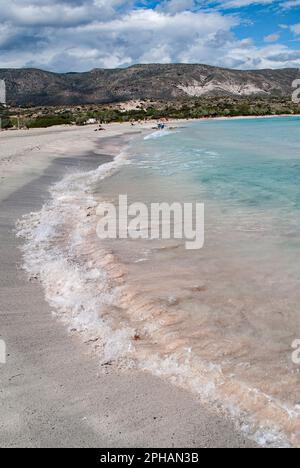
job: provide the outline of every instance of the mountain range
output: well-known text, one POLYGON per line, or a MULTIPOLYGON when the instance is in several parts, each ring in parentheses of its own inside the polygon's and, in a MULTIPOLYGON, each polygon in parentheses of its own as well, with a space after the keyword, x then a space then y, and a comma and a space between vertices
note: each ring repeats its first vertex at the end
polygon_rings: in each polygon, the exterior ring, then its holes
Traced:
POLYGON ((299 69, 260 70, 246 71, 221 68, 197 64, 151 64, 147 65, 136 65, 128 68, 116 69, 95 69, 89 72, 60 74, 36 69, 0 69, 0 80, 5 80, 7 93, 7 104, 22 106, 50 106, 106 103, 119 102, 138 99, 167 100, 172 100, 189 97, 211 97, 230 96, 234 97, 263 96, 286 97, 292 95, 292 82, 300 76, 299 69))

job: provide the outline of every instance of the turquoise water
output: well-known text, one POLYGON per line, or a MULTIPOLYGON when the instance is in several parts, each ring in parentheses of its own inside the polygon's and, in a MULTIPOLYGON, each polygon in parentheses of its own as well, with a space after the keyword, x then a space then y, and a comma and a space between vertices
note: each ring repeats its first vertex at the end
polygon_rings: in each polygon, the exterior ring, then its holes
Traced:
POLYGON ((150 162, 156 165, 155 169, 162 174, 167 176, 188 171, 194 183, 201 185, 201 194, 210 199, 246 207, 256 207, 260 209, 267 209, 274 206, 283 210, 300 210, 300 118, 295 117, 290 118, 258 119, 223 121, 210 121, 192 124, 174 134, 170 133, 164 137, 147 140, 143 149, 150 157, 150 162), (166 168, 165 161, 171 163, 166 168))
POLYGON ((249 415, 256 428, 267 428, 263 437, 271 440, 275 433, 287 438, 294 445, 300 444, 300 380, 299 367, 292 362, 292 342, 300 337, 300 117, 282 118, 202 121, 189 123, 182 128, 154 133, 133 143, 128 152, 130 164, 99 185, 100 195, 115 200, 119 194, 127 194, 130 202, 192 201, 205 203, 205 244, 202 250, 190 252, 179 242, 137 240, 112 242, 109 246, 126 268, 126 281, 131 292, 128 313, 144 337, 137 346, 147 363, 145 367, 172 378, 201 393, 211 386, 212 397, 221 401, 236 414, 237 408, 249 415), (158 366, 158 355, 165 363, 158 366), (173 364, 169 369, 165 362, 173 364))
POLYGON ((300 118, 274 118, 273 119, 219 120, 192 122, 180 128, 163 132, 141 133, 116 160, 91 172, 70 174, 53 188, 50 199, 39 212, 29 214, 18 225, 18 234, 27 239, 24 249, 25 269, 35 278, 39 278, 44 286, 47 299, 58 316, 89 343, 103 364, 117 363, 120 368, 138 368, 152 373, 192 392, 210 408, 232 417, 238 428, 263 446, 300 447, 300 367, 293 358, 292 344, 300 338, 300 212, 299 208, 300 188, 300 118), (205 243, 201 250, 186 250, 184 239, 131 239, 115 238, 103 241, 98 235, 99 203, 118 205, 119 195, 128 195, 128 202, 201 202, 205 204, 205 243))
POLYGON ((184 192, 185 200, 205 202, 208 212, 207 222, 213 221, 208 214, 218 207, 224 215, 218 218, 218 225, 228 224, 228 217, 232 218, 233 225, 242 229, 257 218, 259 222, 259 229, 263 229, 274 235, 280 231, 283 237, 277 241, 285 242, 284 234, 289 237, 291 244, 300 246, 298 233, 300 218, 300 117, 282 118, 205 121, 188 124, 188 126, 177 131, 167 133, 159 138, 154 134, 146 139, 136 152, 135 167, 141 170, 139 177, 146 176, 155 178, 159 176, 162 184, 168 185, 177 178, 181 189, 185 182, 184 192))

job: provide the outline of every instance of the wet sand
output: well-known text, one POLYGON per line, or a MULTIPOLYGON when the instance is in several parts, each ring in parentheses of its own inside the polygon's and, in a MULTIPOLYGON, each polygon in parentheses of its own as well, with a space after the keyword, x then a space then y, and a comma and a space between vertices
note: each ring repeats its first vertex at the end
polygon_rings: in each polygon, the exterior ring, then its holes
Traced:
POLYGON ((194 396, 146 373, 131 371, 121 372, 113 368, 101 368, 96 355, 92 354, 90 344, 83 342, 80 336, 70 332, 53 317, 50 306, 46 303, 42 288, 37 281, 29 281, 22 269, 22 256, 19 248, 21 243, 13 232, 16 220, 26 213, 40 209, 48 194, 48 187, 67 173, 78 170, 90 170, 109 160, 124 143, 124 137, 111 139, 104 138, 135 131, 128 126, 114 125, 105 134, 93 133, 93 129, 61 129, 20 133, 12 132, 0 134, 0 309, 0 339, 5 340, 7 348, 7 363, 0 366, 0 447, 178 447, 250 447, 255 445, 246 440, 243 435, 235 431, 233 424, 210 408, 201 406, 194 396))

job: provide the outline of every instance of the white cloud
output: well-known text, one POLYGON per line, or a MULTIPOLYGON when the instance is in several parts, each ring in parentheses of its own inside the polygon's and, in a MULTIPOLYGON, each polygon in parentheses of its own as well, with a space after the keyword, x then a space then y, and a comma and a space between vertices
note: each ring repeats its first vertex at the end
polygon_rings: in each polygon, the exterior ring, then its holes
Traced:
POLYGON ((291 31, 296 35, 300 35, 300 23, 296 24, 295 24, 291 26, 290 27, 291 31))
POLYGON ((271 34, 264 37, 264 41, 267 43, 277 42, 280 38, 280 35, 275 33, 276 34, 271 34))
POLYGON ((10 0, 8 3, 7 0, 0 0, 0 17, 2 21, 8 21, 14 24, 22 26, 72 26, 95 20, 99 20, 103 21, 108 20, 116 16, 119 9, 123 11, 129 11, 135 1, 127 0, 66 0, 62 1, 54 0, 10 0))
POLYGON ((171 13, 175 13, 189 10, 193 10, 196 6, 195 0, 165 0, 158 5, 157 8, 158 11, 165 11, 171 13))
MULTIPOLYGON (((238 25, 240 20, 238 15, 225 14, 213 9, 197 9, 195 0, 171 0, 162 2, 159 8, 150 9, 134 8, 134 0, 10 0, 0 0, 0 43, 1 67, 15 67, 30 66, 59 71, 84 71, 94 68, 110 68, 126 66, 136 63, 158 62, 162 63, 175 62, 205 63, 214 65, 241 68, 255 68, 293 66, 300 66, 298 52, 280 44, 272 44, 280 38, 277 34, 265 37, 267 43, 265 47, 256 47, 251 38, 237 39, 234 33, 234 27, 238 25)), ((247 0, 224 0, 223 5, 239 6, 253 3, 270 4, 270 0, 255 2, 247 0)), ((293 33, 297 34, 299 25, 293 25, 293 33)))
POLYGON ((300 5, 300 0, 289 0, 287 1, 286 1, 281 4, 282 8, 286 9, 290 9, 299 7, 300 5))
POLYGON ((181 61, 183 51, 189 49, 194 44, 203 43, 214 38, 219 31, 228 30, 237 22, 234 18, 222 16, 214 13, 208 14, 200 13, 182 12, 171 15, 151 10, 139 10, 130 13, 120 18, 105 22, 95 22, 91 24, 79 26, 64 33, 64 40, 70 40, 75 36, 77 44, 84 44, 89 48, 98 50, 98 59, 102 66, 105 61, 106 66, 125 65, 132 63, 167 62, 181 61))
POLYGON ((278 3, 278 0, 223 0, 218 2, 219 3, 220 3, 222 8, 225 9, 231 9, 247 7, 253 5, 268 5, 278 3))

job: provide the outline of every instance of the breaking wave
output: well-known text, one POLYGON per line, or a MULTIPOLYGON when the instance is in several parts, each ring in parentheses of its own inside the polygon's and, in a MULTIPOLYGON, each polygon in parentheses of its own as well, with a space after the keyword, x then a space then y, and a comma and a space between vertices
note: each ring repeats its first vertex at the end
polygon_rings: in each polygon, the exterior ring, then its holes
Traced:
POLYGON ((149 135, 145 136, 144 139, 145 141, 150 140, 157 139, 170 136, 180 132, 177 131, 166 129, 162 130, 158 130, 154 132, 149 135))
MULTIPOLYGON (((97 352, 103 365, 114 363, 121 368, 136 368, 149 371, 193 392, 202 402, 212 404, 233 417, 237 427, 262 446, 284 446, 298 445, 299 441, 295 436, 300 413, 299 408, 287 406, 275 398, 224 375, 222 367, 199 359, 180 337, 172 334, 172 319, 161 306, 144 298, 134 287, 126 282, 126 269, 112 251, 102 245, 96 234, 97 215, 96 209, 100 201, 94 193, 95 185, 111 175, 128 161, 124 152, 111 163, 100 166, 97 170, 68 176, 51 189, 51 198, 39 212, 26 215, 17 225, 18 236, 27 240, 23 247, 24 267, 30 277, 39 280, 44 287, 46 298, 58 318, 68 325, 70 331, 80 333, 93 352, 97 352)), ((167 135, 165 131, 155 138, 167 135)))

